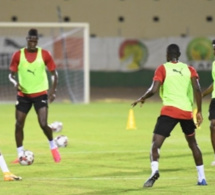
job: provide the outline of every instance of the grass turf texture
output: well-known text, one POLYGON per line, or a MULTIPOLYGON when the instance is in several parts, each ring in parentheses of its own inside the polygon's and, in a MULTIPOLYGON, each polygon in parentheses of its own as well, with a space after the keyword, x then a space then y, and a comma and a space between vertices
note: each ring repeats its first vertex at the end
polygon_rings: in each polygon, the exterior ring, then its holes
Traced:
POLYGON ((197 186, 197 173, 192 156, 182 133, 178 125, 172 133, 171 137, 166 140, 161 150, 160 169, 160 177, 156 182, 152 188, 142 188, 143 184, 150 175, 149 150, 150 151, 152 131, 161 106, 160 102, 147 101, 140 109, 139 105, 134 108, 134 112, 137 130, 126 130, 126 126, 131 102, 102 102, 92 103, 88 105, 76 105, 65 103, 54 103, 49 106, 49 123, 55 121, 59 121, 63 122, 63 131, 59 133, 54 133, 54 137, 61 134, 68 136, 69 140, 69 145, 65 148, 60 148, 60 152, 62 157, 62 162, 58 164, 53 162, 50 150, 46 139, 39 127, 34 109, 31 110, 26 120, 24 145, 26 149, 33 151, 35 155, 35 161, 33 165, 29 166, 22 166, 9 163, 16 158, 16 150, 14 138, 14 105, 10 104, 0 104, 1 115, 0 120, 1 127, 0 136, 0 148, 8 164, 10 171, 23 177, 23 181, 19 182, 3 182, 3 175, 0 181, 1 190, 0 194, 15 195, 48 195, 52 194, 67 195, 105 195, 166 194, 210 194, 215 191, 213 185, 215 181, 215 168, 210 165, 214 157, 210 141, 209 132, 209 122, 207 119, 207 113, 209 102, 204 102, 203 109, 204 121, 200 129, 197 130, 197 139, 203 154, 204 159, 205 169, 208 186, 197 186))

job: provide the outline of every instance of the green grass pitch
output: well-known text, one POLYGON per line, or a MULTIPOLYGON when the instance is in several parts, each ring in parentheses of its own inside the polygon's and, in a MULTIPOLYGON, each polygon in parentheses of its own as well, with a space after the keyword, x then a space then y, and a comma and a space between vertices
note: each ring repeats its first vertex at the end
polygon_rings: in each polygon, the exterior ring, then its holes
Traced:
POLYGON ((204 122, 196 134, 198 142, 203 154, 204 160, 205 170, 208 186, 197 186, 197 173, 193 158, 178 124, 170 138, 168 138, 161 149, 160 170, 160 177, 152 188, 142 188, 143 184, 150 174, 149 149, 150 151, 152 133, 156 119, 159 114, 161 102, 147 101, 142 107, 136 106, 134 109, 134 113, 137 130, 126 130, 126 126, 131 102, 124 101, 122 102, 94 102, 88 105, 78 105, 66 103, 54 103, 49 106, 49 123, 56 121, 63 121, 63 130, 59 133, 54 133, 54 137, 61 134, 66 135, 69 139, 68 147, 59 149, 62 157, 62 162, 58 164, 53 162, 48 143, 45 137, 39 127, 33 107, 28 116, 25 128, 24 148, 33 151, 35 155, 35 161, 33 165, 29 166, 22 166, 9 163, 17 157, 14 136, 14 104, 0 104, 1 113, 0 122, 1 126, 0 135, 0 148, 6 160, 10 170, 14 173, 23 177, 23 181, 19 182, 3 182, 3 176, 0 182, 0 194, 15 195, 48 195, 52 194, 67 195, 109 195, 170 194, 199 194, 201 195, 214 193, 215 173, 215 167, 210 165, 214 158, 210 141, 209 122, 207 118, 209 101, 204 102, 203 107, 204 122))

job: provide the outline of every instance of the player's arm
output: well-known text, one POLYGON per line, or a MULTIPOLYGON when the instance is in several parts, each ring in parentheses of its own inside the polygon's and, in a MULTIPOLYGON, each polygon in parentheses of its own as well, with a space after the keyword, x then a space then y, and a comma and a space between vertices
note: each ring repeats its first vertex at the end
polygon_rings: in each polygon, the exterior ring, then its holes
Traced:
POLYGON ((16 89, 18 85, 18 81, 17 83, 15 76, 15 72, 13 72, 11 71, 8 76, 9 80, 14 86, 16 89))
POLYGON ((153 76, 153 81, 151 85, 145 93, 138 99, 131 104, 133 107, 137 105, 135 104, 141 103, 141 105, 144 103, 147 98, 149 98, 155 94, 163 83, 163 82, 165 78, 166 72, 165 74, 165 69, 163 65, 159 66, 155 71, 154 78, 153 76))
POLYGON ((19 50, 13 54, 9 67, 10 72, 8 76, 9 80, 14 86, 17 90, 21 90, 22 88, 19 83, 16 79, 16 75, 18 70, 18 67, 20 59, 20 50, 19 50))
POLYGON ((54 101, 56 97, 57 88, 58 78, 58 74, 56 70, 52 70, 54 71, 51 71, 51 84, 52 82, 51 87, 49 90, 49 101, 50 103, 54 101))
POLYGON ((202 92, 202 97, 204 97, 211 93, 212 93, 213 89, 213 82, 207 89, 202 92))
POLYGON ((196 77, 193 77, 191 78, 192 84, 193 89, 196 102, 197 108, 196 118, 197 120, 197 126, 201 126, 199 125, 201 124, 203 120, 202 113, 202 98, 201 89, 199 81, 196 77))
POLYGON ((51 86, 49 90, 49 101, 50 103, 54 101, 56 97, 57 88, 58 80, 58 74, 56 69, 56 65, 52 57, 50 52, 46 50, 42 49, 42 56, 45 63, 48 69, 51 74, 51 86))
POLYGON ((157 92, 161 85, 161 82, 156 80, 154 81, 153 81, 151 85, 143 95, 131 104, 133 107, 137 105, 136 104, 140 103, 142 104, 144 103, 146 99, 150 98, 152 96, 157 92))
POLYGON ((15 77, 16 73, 16 72, 11 71, 8 76, 9 80, 14 86, 16 89, 17 90, 22 90, 22 88, 18 81, 16 79, 16 75, 15 77))

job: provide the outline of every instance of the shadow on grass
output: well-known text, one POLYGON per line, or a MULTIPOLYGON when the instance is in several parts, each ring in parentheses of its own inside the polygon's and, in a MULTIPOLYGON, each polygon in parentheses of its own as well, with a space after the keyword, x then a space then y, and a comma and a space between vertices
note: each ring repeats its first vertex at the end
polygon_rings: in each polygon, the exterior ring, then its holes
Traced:
POLYGON ((140 171, 128 171, 130 172, 126 171, 121 171, 113 172, 113 171, 107 174, 102 174, 91 176, 92 177, 100 177, 98 178, 102 177, 106 177, 119 178, 119 180, 121 176, 123 180, 124 177, 141 177, 143 176, 143 172, 142 170, 140 171))
POLYGON ((119 189, 103 190, 97 191, 90 193, 81 193, 81 195, 114 195, 127 194, 131 193, 134 194, 142 194, 143 192, 143 188, 140 188, 136 189, 119 189))
MULTIPOLYGON (((184 152, 186 153, 176 154, 174 153, 173 155, 172 153, 169 155, 164 153, 166 151, 164 150, 163 154, 162 152, 161 160, 163 156, 163 158, 175 158, 179 157, 177 158, 191 157, 193 158, 191 150, 190 153, 184 152)), ((204 152, 203 155, 203 159, 205 155, 211 155, 211 152, 204 152)))

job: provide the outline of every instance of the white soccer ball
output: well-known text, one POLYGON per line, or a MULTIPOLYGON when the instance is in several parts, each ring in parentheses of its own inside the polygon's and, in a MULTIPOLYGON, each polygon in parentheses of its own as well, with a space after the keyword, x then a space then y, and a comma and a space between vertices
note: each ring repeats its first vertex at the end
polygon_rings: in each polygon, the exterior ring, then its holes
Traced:
POLYGON ((20 165, 26 166, 29 165, 33 164, 34 160, 34 156, 33 152, 32 152, 28 150, 24 150, 18 155, 19 157, 19 161, 20 165))
POLYGON ((58 147, 66 147, 68 144, 68 137, 64 135, 61 135, 57 136, 54 140, 55 142, 58 147))
POLYGON ((54 132, 58 132, 62 131, 63 126, 62 122, 56 121, 50 124, 49 125, 49 126, 52 130, 54 132))

